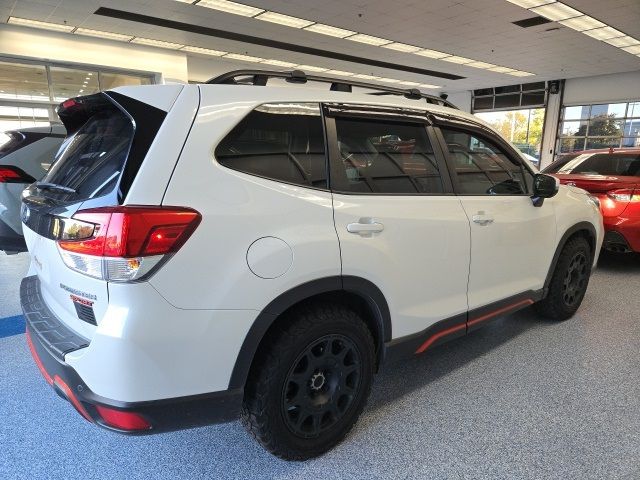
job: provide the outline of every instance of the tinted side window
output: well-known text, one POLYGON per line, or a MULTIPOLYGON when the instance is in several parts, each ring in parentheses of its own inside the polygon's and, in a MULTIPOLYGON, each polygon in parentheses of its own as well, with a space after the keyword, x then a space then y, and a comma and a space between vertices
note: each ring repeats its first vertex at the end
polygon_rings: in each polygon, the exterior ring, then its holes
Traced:
POLYGON ((218 146, 214 152, 219 163, 232 169, 271 179, 304 186, 323 188, 327 188, 326 163, 322 121, 319 104, 267 104, 257 108, 241 121, 218 146))
POLYGON ((437 162, 430 142, 424 126, 419 124, 337 117, 335 121, 340 158, 338 162, 342 166, 334 172, 333 183, 335 190, 350 192, 407 194, 424 193, 443 193, 443 186, 437 162))
POLYGON ((482 195, 509 195, 526 194, 532 190, 533 175, 519 162, 513 160, 496 144, 482 136, 455 129, 441 128, 442 132, 448 146, 449 152, 455 167, 460 193, 482 195))

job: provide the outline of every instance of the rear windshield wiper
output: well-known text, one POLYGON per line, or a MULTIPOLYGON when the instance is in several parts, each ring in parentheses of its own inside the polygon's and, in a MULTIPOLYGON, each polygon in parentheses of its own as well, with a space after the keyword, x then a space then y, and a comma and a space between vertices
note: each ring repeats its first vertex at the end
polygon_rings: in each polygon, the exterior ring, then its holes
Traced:
POLYGON ((44 189, 57 190, 68 193, 77 193, 75 189, 53 183, 39 181, 35 183, 35 184, 37 188, 44 189))

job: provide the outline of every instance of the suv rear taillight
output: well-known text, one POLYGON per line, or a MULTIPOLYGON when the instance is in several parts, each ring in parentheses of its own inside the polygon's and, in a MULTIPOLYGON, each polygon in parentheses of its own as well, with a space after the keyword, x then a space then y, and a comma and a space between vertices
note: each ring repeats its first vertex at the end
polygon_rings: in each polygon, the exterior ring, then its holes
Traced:
POLYGON ((0 165, 0 183, 21 183, 30 184, 36 181, 35 179, 22 170, 17 167, 12 166, 8 165, 0 165))
POLYGON ((174 253, 183 245, 199 224, 202 216, 196 211, 188 208, 174 207, 121 206, 91 209, 78 211, 72 218, 60 220, 57 244, 64 263, 71 269, 92 277, 115 282, 127 282, 140 280, 147 276, 169 255, 174 253))

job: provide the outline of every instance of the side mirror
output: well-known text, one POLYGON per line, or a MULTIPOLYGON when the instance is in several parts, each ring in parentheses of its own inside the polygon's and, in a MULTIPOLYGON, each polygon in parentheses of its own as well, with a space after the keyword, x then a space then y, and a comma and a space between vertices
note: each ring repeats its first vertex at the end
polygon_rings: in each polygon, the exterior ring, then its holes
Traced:
POLYGON ((548 175, 539 173, 535 175, 533 185, 533 193, 532 198, 534 206, 541 206, 545 198, 550 198, 554 196, 558 193, 560 183, 558 178, 548 175))

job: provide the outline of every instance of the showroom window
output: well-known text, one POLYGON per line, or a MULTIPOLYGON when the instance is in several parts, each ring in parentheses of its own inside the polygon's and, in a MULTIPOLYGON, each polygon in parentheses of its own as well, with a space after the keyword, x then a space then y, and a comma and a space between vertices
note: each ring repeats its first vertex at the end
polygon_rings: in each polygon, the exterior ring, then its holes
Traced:
POLYGON ((0 60, 0 132, 18 128, 45 126, 58 119, 54 108, 61 102, 72 97, 86 95, 126 85, 146 85, 154 83, 154 75, 111 71, 91 67, 59 65, 47 63, 7 61, 0 60))
POLYGON ((570 106, 563 107, 559 130, 557 151, 563 153, 613 147, 640 147, 640 101, 614 103, 570 106))
POLYGON ((539 161, 545 115, 546 97, 546 82, 535 82, 526 84, 478 89, 473 91, 473 113, 496 129, 522 152, 535 164, 539 161))
POLYGON ((319 103, 290 104, 265 104, 252 111, 216 148, 215 155, 219 163, 229 168, 254 175, 292 184, 318 188, 327 188, 327 174, 323 127, 319 103))
POLYGON ((441 128, 442 132, 448 146, 450 155, 454 164, 460 193, 475 195, 521 195, 526 194, 532 190, 533 175, 518 162, 513 160, 500 148, 483 137, 460 130, 445 128, 441 128))
POLYGON ((336 190, 346 192, 396 194, 437 194, 443 192, 443 184, 435 155, 424 124, 410 123, 338 117, 335 119, 341 168, 332 177, 336 190))

